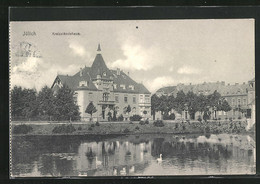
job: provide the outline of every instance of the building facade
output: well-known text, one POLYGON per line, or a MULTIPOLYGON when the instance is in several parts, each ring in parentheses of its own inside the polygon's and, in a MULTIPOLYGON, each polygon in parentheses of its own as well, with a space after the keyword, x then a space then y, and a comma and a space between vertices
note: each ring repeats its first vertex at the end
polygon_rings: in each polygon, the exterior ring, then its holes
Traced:
MULTIPOLYGON (((172 95, 176 96, 178 92, 182 90, 185 94, 191 91, 198 95, 199 94, 207 95, 211 94, 215 91, 219 92, 224 99, 228 102, 232 109, 232 110, 228 112, 220 111, 216 111, 212 110, 211 119, 227 119, 225 118, 241 119, 245 118, 249 119, 253 122, 255 122, 255 78, 246 83, 240 84, 236 83, 232 85, 228 84, 226 85, 224 81, 211 83, 207 83, 205 82, 201 84, 188 84, 190 85, 179 84, 176 86, 171 86, 160 88, 156 93, 157 96, 168 95, 166 96, 172 95)), ((188 111, 183 111, 182 114, 178 114, 174 110, 171 112, 175 113, 177 118, 190 119, 188 111)), ((201 115, 198 111, 195 115, 195 120, 201 115)))
POLYGON ((145 118, 151 118, 151 94, 143 84, 136 82, 132 79, 126 74, 118 68, 115 70, 111 70, 107 67, 103 58, 101 54, 101 50, 100 45, 98 45, 97 54, 95 58, 91 67, 87 67, 81 68, 79 72, 72 76, 64 75, 58 75, 55 80, 52 86, 54 92, 58 90, 62 85, 66 85, 74 91, 74 99, 78 106, 81 114, 81 119, 88 121, 91 117, 91 115, 85 112, 86 109, 90 102, 93 103, 97 110, 92 116, 93 120, 98 121, 107 121, 110 115, 115 113, 117 117, 122 115, 126 121, 130 116, 135 115, 139 115, 145 118), (131 111, 129 113, 125 110, 129 106, 131 107, 131 111))

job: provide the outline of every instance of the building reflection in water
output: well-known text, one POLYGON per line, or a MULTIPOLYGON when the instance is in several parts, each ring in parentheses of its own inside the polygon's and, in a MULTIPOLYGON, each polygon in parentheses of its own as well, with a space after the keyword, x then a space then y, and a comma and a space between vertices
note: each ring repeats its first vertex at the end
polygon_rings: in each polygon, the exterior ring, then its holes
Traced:
POLYGON ((255 173, 255 142, 250 135, 234 135, 222 134, 216 135, 212 134, 207 136, 185 135, 156 135, 134 136, 136 135, 100 139, 96 141, 87 138, 77 137, 73 139, 64 137, 60 138, 39 139, 34 137, 30 138, 17 138, 16 143, 16 147, 13 147, 13 176, 103 176, 144 175, 160 175, 213 174, 250 174, 255 173), (162 153, 162 162, 159 163, 156 161, 162 153), (42 140, 40 144, 36 141, 42 140), (51 146, 49 145, 51 139, 52 141, 51 146))

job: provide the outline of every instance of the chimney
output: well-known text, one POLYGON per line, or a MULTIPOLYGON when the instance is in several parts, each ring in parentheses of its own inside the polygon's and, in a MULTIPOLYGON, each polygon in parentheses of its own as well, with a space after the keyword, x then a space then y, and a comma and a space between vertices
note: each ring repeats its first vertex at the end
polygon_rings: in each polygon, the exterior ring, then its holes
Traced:
POLYGON ((245 82, 242 83, 245 84, 245 82))
POLYGON ((128 74, 129 77, 129 71, 127 72, 128 74))
POLYGON ((120 75, 120 70, 121 69, 117 68, 117 75, 120 75))
POLYGON ((221 85, 223 85, 224 87, 225 83, 224 81, 223 81, 221 81, 221 85))
POLYGON ((192 85, 192 83, 188 84, 191 85, 192 85))
POLYGON ((230 83, 228 83, 228 86, 230 86, 230 83))
POLYGON ((235 85, 239 85, 239 83, 235 83, 235 85))
POLYGON ((83 74, 82 69, 82 68, 80 68, 80 76, 82 76, 82 72, 83 74))

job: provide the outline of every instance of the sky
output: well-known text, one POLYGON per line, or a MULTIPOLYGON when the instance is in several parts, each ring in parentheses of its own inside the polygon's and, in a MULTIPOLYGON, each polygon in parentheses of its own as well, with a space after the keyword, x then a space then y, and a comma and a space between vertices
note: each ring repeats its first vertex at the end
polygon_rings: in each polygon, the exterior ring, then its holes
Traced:
POLYGON ((10 75, 11 87, 16 85, 28 88, 33 88, 40 90, 44 85, 51 86, 57 74, 64 74, 73 75, 79 71, 81 67, 87 66, 91 66, 94 59, 97 53, 97 47, 100 42, 101 48, 101 53, 107 65, 111 69, 121 68, 125 73, 129 72, 130 77, 136 81, 142 83, 153 93, 160 88, 181 83, 188 84, 190 83, 195 84, 205 82, 211 82, 224 81, 231 84, 236 83, 243 83, 254 78, 255 74, 255 70, 254 19, 211 19, 187 20, 134 20, 112 21, 52 21, 30 22, 10 22, 10 64, 11 68, 10 75), (26 42, 32 44, 41 57, 22 57, 15 55, 18 51, 21 42, 26 42), (81 35, 53 35, 53 33, 64 33, 78 33, 81 35), (26 31, 34 32, 36 35, 22 36, 26 31))

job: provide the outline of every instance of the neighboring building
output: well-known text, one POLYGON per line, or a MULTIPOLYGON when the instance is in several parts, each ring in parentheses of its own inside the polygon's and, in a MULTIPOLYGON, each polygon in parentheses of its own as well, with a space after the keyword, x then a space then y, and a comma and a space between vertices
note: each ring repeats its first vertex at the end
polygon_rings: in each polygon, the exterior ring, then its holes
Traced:
POLYGON ((126 119, 135 114, 141 115, 142 117, 149 118, 151 117, 151 94, 143 84, 138 83, 133 80, 127 75, 119 69, 113 70, 108 69, 105 63, 101 54, 101 49, 99 44, 98 47, 98 52, 91 67, 87 67, 81 68, 79 72, 72 76, 64 75, 58 75, 55 80, 52 86, 52 90, 56 91, 64 84, 68 85, 74 92, 75 101, 79 106, 80 111, 82 120, 89 120, 90 116, 89 114, 85 113, 86 108, 90 102, 94 102, 93 103, 97 110, 92 116, 94 120, 103 121, 108 120, 108 112, 114 113, 112 112, 117 111, 117 117, 121 115, 126 119), (126 108, 129 104, 131 108, 131 112, 129 114, 125 112, 126 108), (147 115, 142 113, 147 110, 147 115))
MULTIPOLYGON (((176 96, 178 92, 182 90, 185 93, 191 91, 197 94, 202 94, 207 95, 212 94, 215 90, 220 93, 222 97, 224 97, 232 108, 232 110, 228 112, 221 111, 213 112, 211 118, 222 118, 220 119, 231 118, 229 117, 236 119, 240 117, 243 118, 248 118, 255 122, 255 78, 247 83, 230 85, 231 84, 225 85, 225 81, 219 82, 210 83, 194 84, 196 85, 191 84, 187 85, 179 84, 176 86, 163 87, 156 91, 156 96, 168 95, 166 96, 172 95, 176 96)), ((184 111, 181 115, 177 114, 177 116, 186 119, 190 119, 188 111, 184 111)), ((196 112, 195 118, 197 118, 200 114, 196 112)), ((173 111, 175 114, 177 113, 173 111)))

